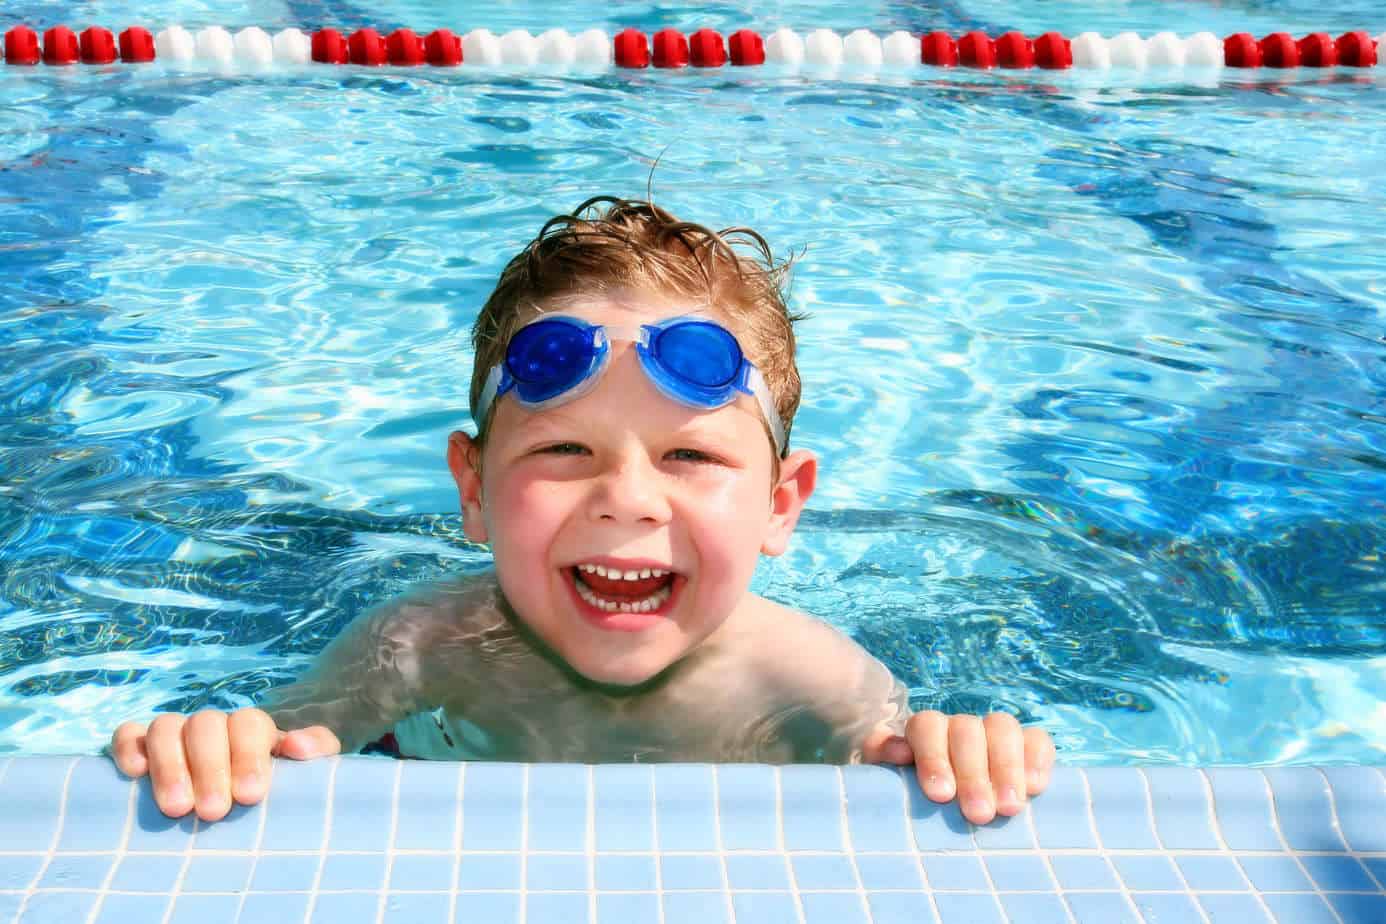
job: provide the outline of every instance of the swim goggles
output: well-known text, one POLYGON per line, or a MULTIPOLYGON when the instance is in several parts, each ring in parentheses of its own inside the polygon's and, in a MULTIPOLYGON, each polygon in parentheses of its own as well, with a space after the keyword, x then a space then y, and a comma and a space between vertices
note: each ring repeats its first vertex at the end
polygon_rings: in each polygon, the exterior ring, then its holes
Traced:
POLYGON ((785 439, 783 426, 763 377, 743 353, 733 333, 713 321, 686 315, 638 326, 595 325, 567 315, 548 315, 523 327, 511 338, 504 360, 489 371, 472 417, 483 428, 493 401, 511 392, 522 406, 535 411, 575 400, 593 389, 610 360, 610 342, 634 341, 642 368, 651 381, 669 398, 696 409, 713 410, 731 403, 742 393, 756 398, 773 439, 777 455, 784 455, 785 439))

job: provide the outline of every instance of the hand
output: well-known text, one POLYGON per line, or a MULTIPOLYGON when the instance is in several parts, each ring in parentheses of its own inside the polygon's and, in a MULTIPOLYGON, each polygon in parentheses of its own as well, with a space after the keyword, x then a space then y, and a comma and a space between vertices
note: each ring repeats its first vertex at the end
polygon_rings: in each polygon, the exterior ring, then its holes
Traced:
POLYGON ((905 736, 894 735, 886 728, 879 729, 865 742, 864 756, 869 763, 914 764, 921 789, 934 802, 947 802, 960 797, 963 816, 975 824, 987 824, 998 814, 1011 817, 1023 810, 1026 799, 1039 794, 1047 787, 1056 752, 1049 734, 1036 726, 1023 729, 1012 715, 1000 711, 983 718, 971 715, 945 715, 937 710, 914 714, 907 723, 905 736))
POLYGON ((132 779, 150 773, 155 801, 165 815, 179 819, 194 809, 202 821, 218 821, 230 811, 233 801, 246 806, 258 803, 269 789, 272 755, 304 760, 340 753, 340 742, 332 731, 322 726, 287 732, 280 731, 266 712, 249 707, 229 715, 209 709, 190 716, 161 714, 147 727, 136 722, 122 724, 113 735, 111 751, 118 768, 132 779))

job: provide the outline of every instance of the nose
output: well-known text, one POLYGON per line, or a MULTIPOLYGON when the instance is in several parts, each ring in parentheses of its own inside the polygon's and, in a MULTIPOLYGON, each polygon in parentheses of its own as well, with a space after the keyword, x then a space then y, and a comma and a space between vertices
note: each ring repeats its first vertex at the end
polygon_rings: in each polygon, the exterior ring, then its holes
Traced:
POLYGON ((592 520, 628 524, 660 525, 669 521, 671 513, 669 501, 664 489, 662 476, 643 451, 631 451, 614 458, 598 479, 594 487, 589 510, 592 520))

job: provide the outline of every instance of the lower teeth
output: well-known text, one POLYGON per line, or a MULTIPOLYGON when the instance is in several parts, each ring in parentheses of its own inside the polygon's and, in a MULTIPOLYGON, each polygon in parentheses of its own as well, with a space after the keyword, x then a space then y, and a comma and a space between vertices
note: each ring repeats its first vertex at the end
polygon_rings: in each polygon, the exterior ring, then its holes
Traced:
POLYGON ((662 587, 650 596, 637 601, 619 602, 604 599, 599 597, 578 578, 575 583, 579 596, 590 605, 608 612, 644 613, 654 611, 663 605, 669 598, 671 591, 668 586, 662 587))

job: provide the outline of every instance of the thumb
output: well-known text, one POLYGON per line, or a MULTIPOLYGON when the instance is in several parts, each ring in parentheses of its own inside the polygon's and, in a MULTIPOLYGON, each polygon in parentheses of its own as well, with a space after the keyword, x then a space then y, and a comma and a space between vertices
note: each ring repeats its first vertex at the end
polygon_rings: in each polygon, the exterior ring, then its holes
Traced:
POLYGON ((324 726, 314 726, 308 728, 287 732, 282 735, 273 752, 277 756, 301 761, 340 754, 341 748, 340 741, 332 731, 324 726))
POLYGON ((886 764, 905 765, 913 763, 914 759, 912 748, 905 737, 893 733, 889 728, 879 727, 868 736, 863 745, 863 758, 865 762, 873 764, 886 764))

